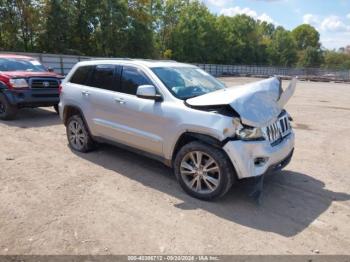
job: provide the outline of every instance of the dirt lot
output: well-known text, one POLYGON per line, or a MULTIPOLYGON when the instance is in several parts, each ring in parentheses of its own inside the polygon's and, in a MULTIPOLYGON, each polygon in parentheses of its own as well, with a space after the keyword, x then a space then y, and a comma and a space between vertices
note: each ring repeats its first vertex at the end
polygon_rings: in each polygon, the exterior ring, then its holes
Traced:
MULTIPOLYGON (((179 187, 170 169, 155 161, 109 146, 103 146, 98 150, 89 154, 75 154, 68 148, 63 125, 51 109, 22 110, 16 121, 0 123, 0 254, 204 254, 350 254, 350 84, 299 82, 296 94, 286 107, 294 118, 294 126, 297 138, 295 156, 290 165, 285 170, 267 178, 265 182, 263 204, 259 206, 248 196, 250 184, 246 182, 236 185, 225 198, 215 202, 203 202, 187 196, 179 187)), ((256 80, 245 78, 223 78, 224 82, 238 84, 256 80)))

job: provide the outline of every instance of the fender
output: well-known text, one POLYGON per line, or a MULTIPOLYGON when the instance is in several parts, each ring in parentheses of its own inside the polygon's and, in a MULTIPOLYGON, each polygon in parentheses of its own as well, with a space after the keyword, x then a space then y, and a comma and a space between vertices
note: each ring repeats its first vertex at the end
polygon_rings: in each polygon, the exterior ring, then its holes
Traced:
POLYGON ((86 120, 82 110, 78 107, 77 106, 68 104, 64 106, 62 119, 65 126, 67 123, 68 118, 67 114, 69 110, 72 110, 78 112, 82 117, 85 123, 86 123, 86 120))
POLYGON ((88 125, 84 114, 82 110, 78 107, 77 106, 68 104, 67 106, 66 104, 63 110, 62 116, 62 120, 64 125, 67 126, 67 122, 68 118, 67 114, 69 109, 74 111, 80 114, 90 135, 92 136, 92 134, 90 130, 89 125, 88 125))
POLYGON ((4 92, 3 91, 8 89, 7 85, 3 82, 1 80, 0 82, 0 92, 4 92))
POLYGON ((2 81, 0 81, 0 94, 3 94, 4 96, 11 105, 16 105, 15 100, 12 93, 6 84, 2 81))
POLYGON ((190 141, 194 141, 195 140, 200 141, 215 147, 220 148, 224 145, 223 142, 212 136, 198 133, 190 132, 184 132, 179 136, 175 145, 172 150, 171 157, 171 161, 172 163, 175 158, 177 153, 182 146, 186 144, 190 141))

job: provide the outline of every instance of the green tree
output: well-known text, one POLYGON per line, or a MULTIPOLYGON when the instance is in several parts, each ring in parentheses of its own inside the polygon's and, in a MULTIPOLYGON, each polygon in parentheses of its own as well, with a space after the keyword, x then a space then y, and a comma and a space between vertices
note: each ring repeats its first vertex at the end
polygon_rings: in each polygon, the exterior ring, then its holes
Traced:
POLYGON ((281 27, 276 28, 273 24, 254 19, 245 15, 237 15, 233 17, 213 15, 200 0, 43 0, 0 0, 0 50, 51 52, 110 57, 171 58, 186 62, 237 64, 269 64, 273 65, 313 67, 321 65, 327 67, 348 68, 350 64, 349 54, 332 51, 323 51, 320 47, 319 34, 316 29, 309 25, 300 25, 291 32, 281 27))
POLYGON ((153 10, 153 16, 155 16, 155 24, 154 28, 155 34, 156 47, 161 55, 162 57, 166 51, 171 49, 168 48, 171 46, 171 38, 177 24, 179 20, 181 11, 188 2, 184 0, 157 0, 159 1, 154 0, 156 3, 153 10))
POLYGON ((215 54, 217 50, 215 37, 216 33, 215 23, 216 19, 214 15, 211 14, 205 5, 197 1, 193 1, 185 5, 182 9, 179 15, 179 19, 170 37, 169 47, 173 52, 173 57, 181 61, 192 62, 213 62, 215 59, 215 54))
MULTIPOLYGON (((70 24, 71 46, 68 48, 75 50, 79 50, 79 53, 93 55, 97 55, 98 51, 96 47, 96 43, 94 37, 94 33, 98 23, 99 15, 98 17, 99 8, 105 8, 105 1, 85 0, 75 0, 70 2, 69 6, 66 3, 67 8, 70 13, 71 25, 70 24)), ((110 12, 110 10, 103 10, 105 11, 110 12)), ((110 8, 113 10, 113 7, 110 8)))
POLYGON ((324 64, 322 65, 324 68, 335 69, 350 69, 350 55, 339 52, 333 51, 327 50, 329 51, 325 51, 324 56, 324 64))
POLYGON ((46 0, 43 11, 43 15, 45 18, 41 34, 39 37, 39 41, 41 50, 44 51, 54 53, 69 53, 70 46, 71 42, 70 34, 71 30, 71 24, 69 19, 71 16, 69 10, 69 0, 46 0))
POLYGON ((126 43, 126 51, 129 57, 146 58, 151 58, 155 56, 155 52, 154 48, 155 44, 154 38, 153 23, 153 17, 151 16, 152 8, 152 0, 128 0, 128 11, 126 43))
POLYGON ((18 20, 13 18, 17 17, 16 16, 16 6, 15 1, 9 0, 0 0, 0 50, 11 50, 20 51, 21 49, 19 43, 18 32, 20 25, 18 20))
POLYGON ((320 48, 320 41, 319 43, 320 37, 319 33, 313 26, 306 24, 302 24, 294 29, 292 32, 292 35, 295 40, 297 49, 299 50, 303 50, 307 48, 308 47, 312 47, 318 49, 320 48))
POLYGON ((299 55, 300 55, 298 61, 298 66, 305 67, 319 67, 323 62, 323 54, 322 50, 319 49, 314 47, 308 46, 305 50, 300 52, 299 55))
POLYGON ((269 23, 262 21, 264 22, 260 22, 257 26, 258 35, 259 39, 259 44, 257 48, 257 55, 258 53, 257 59, 257 63, 262 64, 268 64, 269 60, 268 47, 271 45, 273 36, 275 31, 275 27, 273 24, 269 23))
POLYGON ((12 18, 17 20, 20 26, 18 31, 19 37, 22 47, 24 51, 33 51, 35 47, 39 22, 39 18, 40 2, 35 0, 16 0, 15 5, 16 15, 12 18))
POLYGON ((0 0, 0 42, 3 49, 11 50, 26 51, 34 51, 37 41, 37 34, 39 23, 39 15, 40 5, 39 1, 31 0, 0 0))
POLYGON ((96 44, 96 54, 100 56, 106 56, 110 57, 115 56, 124 56, 126 51, 125 52, 125 47, 127 44, 126 27, 127 29, 127 5, 125 1, 121 0, 101 0, 98 7, 97 16, 98 22, 96 26, 96 30, 94 32, 94 40, 96 44))
POLYGON ((297 54, 296 45, 291 33, 282 27, 278 27, 274 33, 272 39, 271 43, 267 49, 269 56, 269 60, 271 65, 278 66, 292 66, 296 64, 297 58, 297 54))

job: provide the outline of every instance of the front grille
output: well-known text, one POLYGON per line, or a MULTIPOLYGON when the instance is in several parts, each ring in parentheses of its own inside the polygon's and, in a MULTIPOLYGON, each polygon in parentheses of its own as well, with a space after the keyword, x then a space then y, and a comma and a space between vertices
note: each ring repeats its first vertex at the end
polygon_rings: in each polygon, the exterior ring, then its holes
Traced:
POLYGON ((34 89, 39 88, 58 88, 59 86, 59 80, 54 78, 33 78, 29 79, 30 88, 34 89))
POLYGON ((286 136, 291 132, 291 128, 287 113, 281 117, 274 123, 270 125, 265 128, 265 133, 268 140, 270 141, 271 145, 277 145, 286 136))

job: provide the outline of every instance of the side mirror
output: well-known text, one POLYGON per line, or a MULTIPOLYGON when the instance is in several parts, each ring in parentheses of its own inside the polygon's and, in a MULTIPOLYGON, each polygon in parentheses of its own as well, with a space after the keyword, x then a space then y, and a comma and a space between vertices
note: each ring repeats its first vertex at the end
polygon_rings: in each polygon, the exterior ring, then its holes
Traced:
POLYGON ((161 101, 162 100, 162 96, 156 93, 156 88, 152 85, 142 85, 137 88, 136 96, 140 98, 149 99, 157 101, 161 101))
POLYGON ((54 68, 50 67, 47 68, 48 72, 54 72, 54 68))

